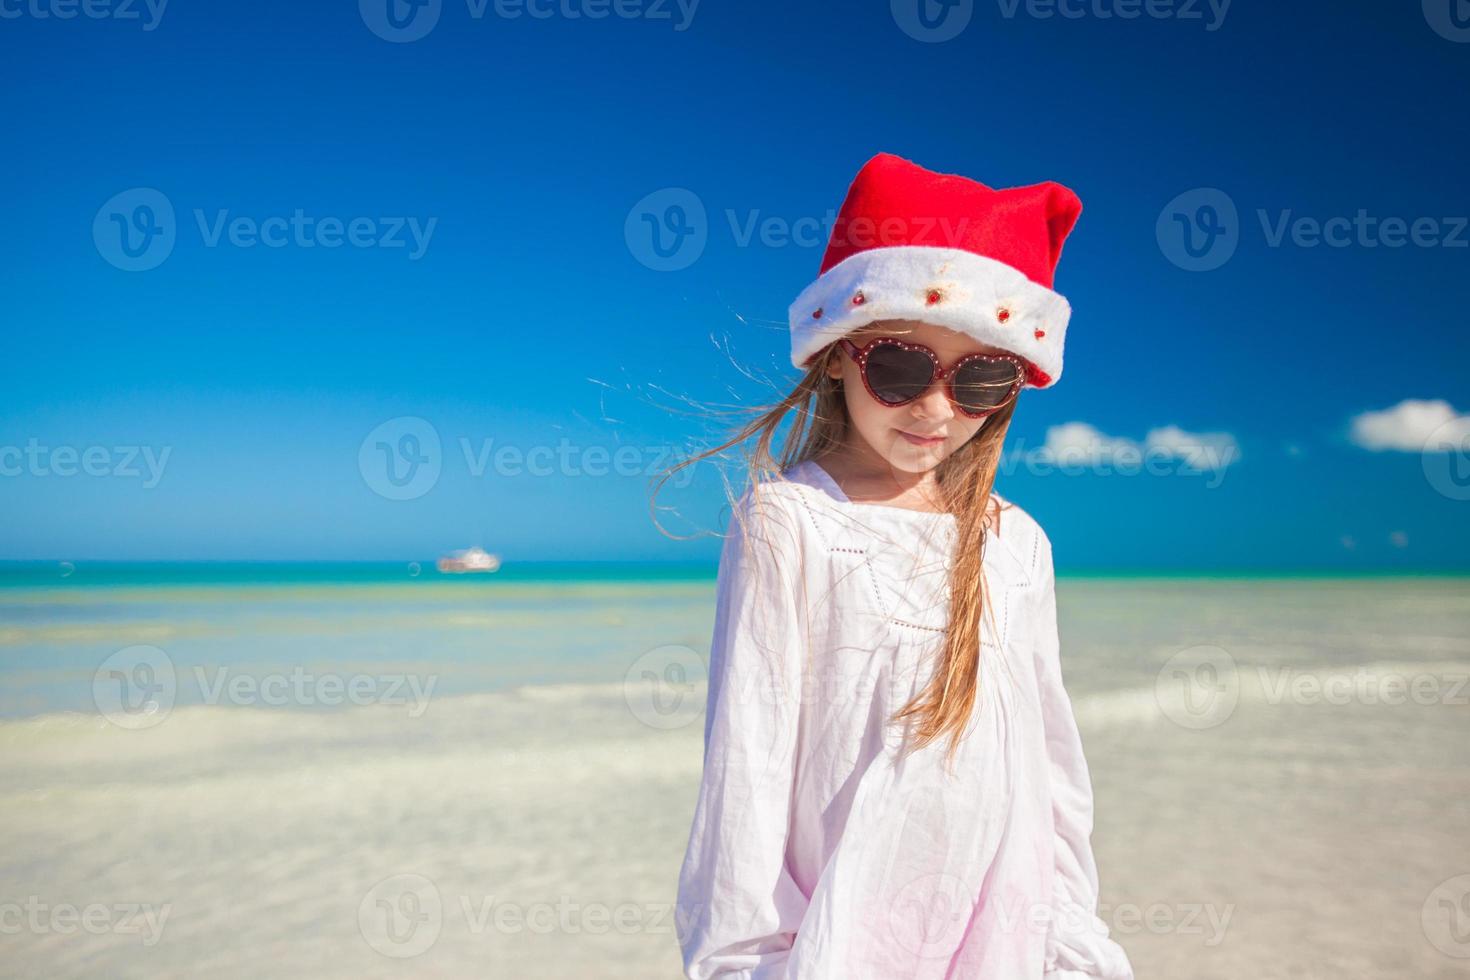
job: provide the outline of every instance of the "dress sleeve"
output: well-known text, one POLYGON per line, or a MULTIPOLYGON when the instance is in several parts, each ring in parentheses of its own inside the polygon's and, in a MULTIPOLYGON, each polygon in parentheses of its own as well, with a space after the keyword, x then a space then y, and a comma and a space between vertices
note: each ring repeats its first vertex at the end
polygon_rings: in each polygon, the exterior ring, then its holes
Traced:
POLYGON ((746 494, 735 508, 717 574, 715 627, 711 646, 702 775, 693 822, 679 880, 676 920, 686 976, 694 980, 717 977, 747 980, 787 980, 787 960, 809 902, 788 871, 786 856, 804 663, 807 647, 806 591, 796 513, 763 495, 746 494))
POLYGON ((1055 828, 1052 909, 1046 943, 1044 980, 1133 980, 1133 970, 1124 949, 1109 936, 1109 930, 1098 914, 1099 880, 1090 840, 1093 824, 1093 798, 1090 777, 1071 701, 1063 685, 1056 613, 1055 578, 1051 543, 1039 529, 1038 572, 1040 584, 1038 678, 1050 771, 1055 828))

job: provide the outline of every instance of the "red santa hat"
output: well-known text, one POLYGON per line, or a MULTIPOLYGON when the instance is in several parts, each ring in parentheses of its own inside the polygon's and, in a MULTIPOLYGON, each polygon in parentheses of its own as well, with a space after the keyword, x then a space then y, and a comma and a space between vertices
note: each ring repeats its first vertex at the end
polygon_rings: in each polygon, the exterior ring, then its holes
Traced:
POLYGON ((1054 272, 1066 238, 1082 209, 1074 192, 1055 182, 999 190, 965 177, 934 172, 886 152, 869 159, 854 179, 835 223, 818 278, 803 291, 789 310, 793 365, 805 369, 817 353, 836 340, 872 322, 891 319, 920 320, 952 329, 1020 356, 1027 363, 1027 383, 1040 389, 1053 385, 1061 375, 1070 304, 1052 288, 1054 272))

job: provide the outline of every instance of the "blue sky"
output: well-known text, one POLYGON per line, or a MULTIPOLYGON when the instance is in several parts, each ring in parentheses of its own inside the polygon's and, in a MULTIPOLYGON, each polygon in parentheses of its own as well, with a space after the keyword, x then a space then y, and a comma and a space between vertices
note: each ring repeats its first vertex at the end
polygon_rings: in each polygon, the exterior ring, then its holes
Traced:
MULTIPOLYGON (((1462 568, 1470 534, 1464 451, 1418 452, 1431 429, 1462 441, 1470 399, 1465 312, 1470 296, 1466 126, 1453 107, 1470 80, 1470 45, 1435 5, 1155 3, 1153 16, 1124 17, 1129 0, 962 4, 918 21, 912 3, 832 4, 565 0, 525 3, 448 0, 386 20, 387 3, 99 5, 70 19, 61 0, 2 0, 6 234, 1 236, 0 559, 415 559, 476 542, 517 559, 714 559, 719 542, 665 539, 648 520, 648 470, 722 430, 698 405, 762 402, 792 384, 784 310, 821 261, 821 225, 863 160, 882 150, 1001 186, 1061 180, 1085 205, 1056 277, 1074 308, 1061 383, 1023 398, 1010 437, 1026 451, 1093 433, 1105 459, 1151 449, 1164 473, 1058 472, 1028 456, 997 484, 1048 528, 1061 568, 1462 568), (660 269, 639 220, 691 195, 705 213, 677 269, 660 269), (1170 426, 1231 451, 1230 466, 1202 474, 1172 464, 1170 426), (385 479, 381 452, 425 461, 402 488, 385 479), (1202 247, 1213 215, 1226 232, 1197 260, 1184 248, 1185 226, 1202 247), (1395 246, 1391 217, 1418 236, 1395 246), (1310 222, 1329 223, 1336 245, 1319 241, 1310 222)), ((684 512, 672 527, 719 527, 721 498, 713 471, 666 497, 684 512)))

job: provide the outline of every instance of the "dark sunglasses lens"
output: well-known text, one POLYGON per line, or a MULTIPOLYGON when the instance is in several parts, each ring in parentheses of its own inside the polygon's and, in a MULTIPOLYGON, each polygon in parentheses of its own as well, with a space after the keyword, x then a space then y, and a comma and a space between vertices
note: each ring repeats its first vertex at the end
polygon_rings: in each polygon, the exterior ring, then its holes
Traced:
POLYGON ((976 359, 961 365, 954 378, 954 396, 957 403, 964 410, 975 413, 993 410, 1005 403, 1019 377, 1019 372, 1014 362, 1007 360, 990 360, 976 359))
POLYGON ((869 386, 879 400, 888 404, 900 404, 921 396, 932 383, 934 368, 932 360, 922 352, 909 350, 890 344, 881 344, 870 351, 866 363, 866 373, 869 386))

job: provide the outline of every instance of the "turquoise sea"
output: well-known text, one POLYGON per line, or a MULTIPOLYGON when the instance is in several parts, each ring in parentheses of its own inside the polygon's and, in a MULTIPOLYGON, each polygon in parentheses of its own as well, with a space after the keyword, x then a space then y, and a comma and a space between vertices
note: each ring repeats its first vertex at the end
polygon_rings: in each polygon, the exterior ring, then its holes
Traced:
MULTIPOLYGON (((220 562, 199 563, 4 562, 0 570, 0 718, 96 709, 92 675, 117 651, 145 645, 159 649, 181 680, 173 699, 179 706, 210 701, 202 671, 275 677, 285 670, 344 675, 399 673, 433 681, 436 696, 490 692, 517 685, 615 681, 645 651, 676 645, 701 654, 709 648, 715 563, 511 562, 492 574, 444 574, 429 561, 358 563, 220 562)), ((1222 596, 1299 590, 1327 596, 1325 606, 1352 593, 1375 594, 1373 583, 1382 582, 1389 596, 1426 590, 1426 594, 1470 593, 1470 578, 1440 574, 1355 577, 1227 572, 1209 576, 1143 571, 1063 575, 1080 596, 1121 594, 1134 603, 1149 595, 1222 596)), ((1078 647, 1077 684, 1102 688, 1139 681, 1127 658, 1104 665, 1078 647)), ((289 697, 280 706, 323 710, 355 702, 289 697)), ((216 696, 212 703, 238 704, 216 696)))
MULTIPOLYGON (((0 565, 0 717, 25 716, 59 710, 94 710, 91 675, 117 651, 147 644, 161 651, 180 679, 174 700, 181 706, 210 699, 199 670, 270 676, 297 669, 315 676, 413 674, 440 696, 496 690, 513 685, 603 680, 631 651, 675 643, 696 646, 708 643, 702 610, 713 589, 716 566, 701 564, 577 563, 521 563, 490 574, 444 574, 431 563, 12 563, 0 565)), ((291 697, 281 706, 321 709, 355 703, 291 697)))
POLYGON ((713 580, 718 566, 711 562, 512 562, 493 573, 452 574, 439 572, 432 562, 220 562, 0 562, 0 588, 116 586, 188 586, 272 584, 286 586, 319 583, 349 585, 370 584, 499 586, 514 583, 713 580))

